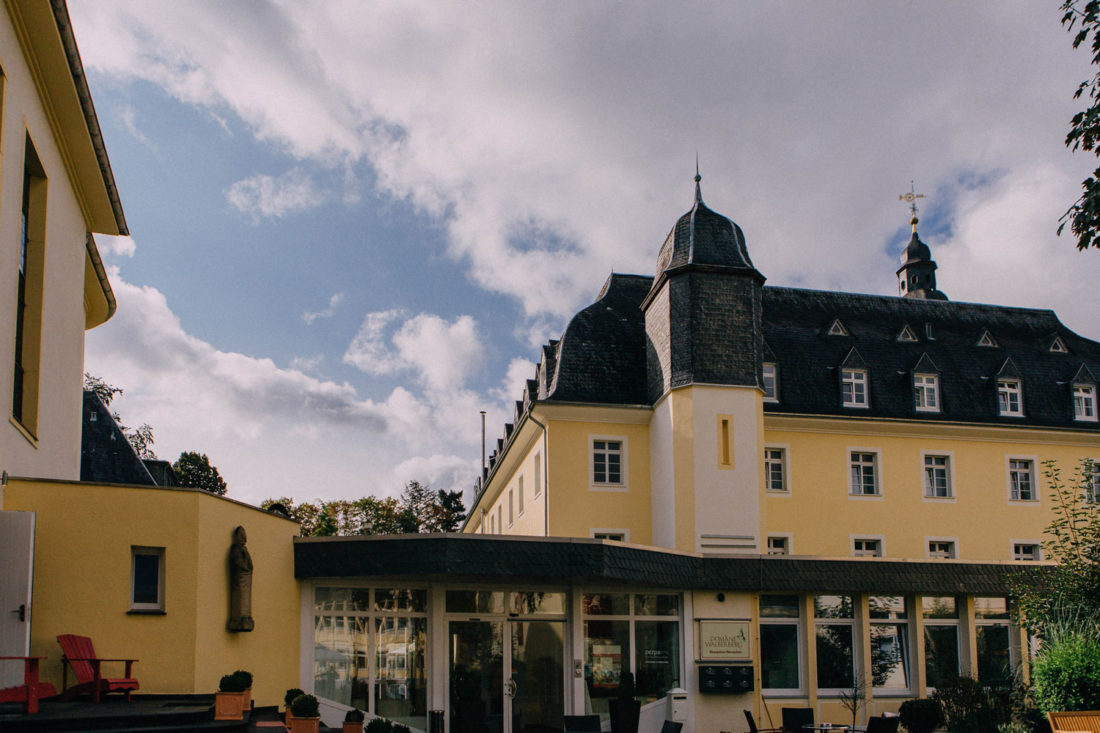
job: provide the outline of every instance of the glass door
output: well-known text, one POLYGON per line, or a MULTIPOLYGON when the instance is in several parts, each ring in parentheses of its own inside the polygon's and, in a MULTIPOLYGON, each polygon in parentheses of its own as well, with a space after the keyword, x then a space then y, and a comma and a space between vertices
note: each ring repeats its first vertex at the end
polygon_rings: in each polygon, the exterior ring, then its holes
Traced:
POLYGON ((565 700, 564 687, 564 622, 545 620, 514 620, 509 620, 510 632, 510 676, 505 685, 509 706, 510 733, 545 733, 562 731, 565 700))
POLYGON ((504 728, 505 701, 504 692, 504 621, 468 620, 470 621, 449 621, 449 692, 450 733, 508 733, 504 728))

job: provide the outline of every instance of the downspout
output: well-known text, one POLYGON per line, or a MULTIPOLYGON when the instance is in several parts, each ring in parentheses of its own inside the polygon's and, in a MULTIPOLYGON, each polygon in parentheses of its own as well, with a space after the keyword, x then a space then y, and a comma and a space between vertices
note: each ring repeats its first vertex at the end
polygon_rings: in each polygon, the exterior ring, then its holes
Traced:
POLYGON ((533 416, 533 412, 528 412, 527 418, 542 429, 543 448, 542 455, 543 484, 544 518, 544 536, 549 538, 549 532, 548 509, 549 505, 548 462, 547 437, 547 430, 546 426, 533 416))

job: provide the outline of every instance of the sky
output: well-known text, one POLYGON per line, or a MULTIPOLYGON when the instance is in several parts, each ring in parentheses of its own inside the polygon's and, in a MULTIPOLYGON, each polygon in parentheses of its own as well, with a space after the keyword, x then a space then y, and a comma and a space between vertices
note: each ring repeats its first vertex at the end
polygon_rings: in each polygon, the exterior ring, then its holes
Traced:
POLYGON ((173 461, 184 449, 206 453, 240 501, 286 496, 298 501, 398 495, 409 479, 470 493, 480 462, 482 409, 494 444, 545 341, 559 336, 571 316, 594 299, 611 271, 652 275, 663 237, 692 203, 697 156, 705 201, 743 227, 753 262, 772 285, 893 295, 910 212, 897 197, 916 185, 921 235, 938 263, 938 286, 953 300, 1053 309, 1071 330, 1100 340, 1100 249, 1081 254, 1057 224, 1097 161, 1064 148, 1076 85, 1091 74, 1086 51, 1073 51, 1056 2, 657 2, 385 2, 69 0, 69 9, 132 236, 97 238, 119 304, 116 316, 86 335, 86 370, 125 390, 114 404, 127 425, 152 424, 159 456, 173 461))

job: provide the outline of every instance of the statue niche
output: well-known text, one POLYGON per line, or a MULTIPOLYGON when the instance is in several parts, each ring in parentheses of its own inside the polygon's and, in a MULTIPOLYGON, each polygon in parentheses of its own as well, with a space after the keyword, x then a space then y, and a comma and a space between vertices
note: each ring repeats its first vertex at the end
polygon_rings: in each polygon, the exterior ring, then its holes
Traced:
POLYGON ((253 565, 249 552, 245 545, 247 540, 244 526, 237 526, 233 534, 233 541, 228 555, 230 602, 227 630, 238 632, 248 632, 254 629, 255 623, 251 613, 251 592, 253 565))

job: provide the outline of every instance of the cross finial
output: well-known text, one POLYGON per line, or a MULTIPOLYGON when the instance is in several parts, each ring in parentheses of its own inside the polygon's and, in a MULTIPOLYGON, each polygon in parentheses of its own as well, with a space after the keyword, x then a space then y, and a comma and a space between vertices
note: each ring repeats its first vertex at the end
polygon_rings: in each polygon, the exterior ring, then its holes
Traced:
POLYGON ((701 176, 699 170, 699 157, 697 151, 696 156, 696 173, 694 178, 695 184, 695 200, 697 204, 702 202, 700 181, 701 183, 701 176))
POLYGON ((917 213, 918 209, 916 199, 926 197, 922 194, 916 194, 915 191, 914 183, 911 179, 911 184, 910 191, 899 196, 899 201, 903 201, 908 204, 911 212, 911 216, 910 223, 915 234, 918 221, 917 213))

